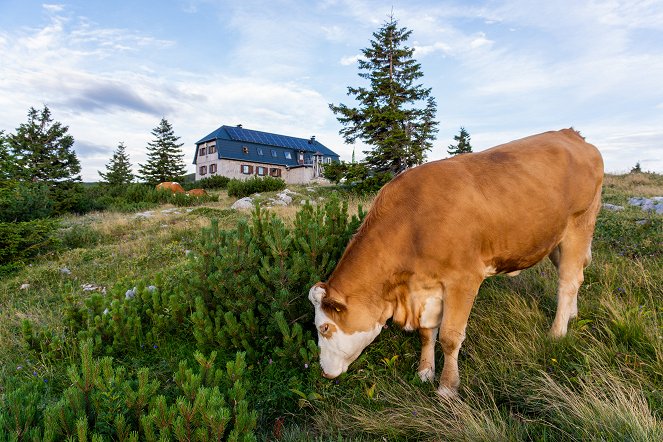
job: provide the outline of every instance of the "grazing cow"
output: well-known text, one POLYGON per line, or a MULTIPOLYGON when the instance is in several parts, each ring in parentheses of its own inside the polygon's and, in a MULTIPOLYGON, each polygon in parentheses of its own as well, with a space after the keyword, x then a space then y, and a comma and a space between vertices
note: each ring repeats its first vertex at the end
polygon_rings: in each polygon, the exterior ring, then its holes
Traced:
POLYGON ((326 283, 317 283, 310 289, 309 298, 315 308, 315 324, 318 330, 321 366, 325 377, 333 378, 346 371, 348 367, 375 338, 390 318, 406 330, 418 330, 423 341, 418 373, 422 380, 432 381, 435 373, 435 336, 437 331, 445 359, 437 392, 442 396, 455 396, 460 382, 457 359, 475 297, 483 280, 497 274, 513 275, 536 264, 548 255, 559 271, 556 315, 550 333, 554 338, 566 335, 569 318, 577 316, 577 291, 583 280, 583 269, 590 263, 592 236, 600 203, 604 164, 599 151, 571 128, 527 137, 480 152, 427 163, 400 174, 380 191, 370 211, 326 283))
POLYGON ((204 189, 198 188, 194 189, 191 189, 191 190, 187 192, 187 195, 195 197, 200 197, 205 196, 208 194, 207 193, 204 189))
POLYGON ((156 186, 157 191, 158 190, 169 191, 173 193, 185 193, 185 191, 181 185, 179 183, 175 182, 162 182, 156 186))

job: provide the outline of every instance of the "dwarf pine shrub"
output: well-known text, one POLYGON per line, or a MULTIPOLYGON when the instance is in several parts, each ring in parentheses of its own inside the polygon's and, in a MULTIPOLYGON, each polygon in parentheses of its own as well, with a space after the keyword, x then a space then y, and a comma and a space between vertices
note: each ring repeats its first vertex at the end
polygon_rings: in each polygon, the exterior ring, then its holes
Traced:
POLYGON ((93 358, 93 342, 89 340, 80 344, 80 363, 71 365, 67 371, 70 384, 56 402, 45 405, 45 391, 35 382, 12 383, 0 397, 0 440, 30 440, 47 442, 57 440, 82 440, 156 441, 171 440, 183 441, 200 440, 254 441, 257 415, 248 402, 245 377, 246 367, 244 355, 239 352, 223 371, 215 366, 216 352, 207 357, 199 353, 195 354, 198 370, 191 369, 183 360, 174 376, 178 388, 176 398, 159 395, 160 383, 151 376, 148 368, 142 366, 132 375, 123 367, 115 365, 111 357, 93 358))
POLYGON ((248 196, 255 193, 262 192, 276 191, 285 189, 286 185, 285 181, 281 179, 268 176, 260 177, 255 176, 246 180, 232 179, 227 183, 228 196, 240 198, 248 196))

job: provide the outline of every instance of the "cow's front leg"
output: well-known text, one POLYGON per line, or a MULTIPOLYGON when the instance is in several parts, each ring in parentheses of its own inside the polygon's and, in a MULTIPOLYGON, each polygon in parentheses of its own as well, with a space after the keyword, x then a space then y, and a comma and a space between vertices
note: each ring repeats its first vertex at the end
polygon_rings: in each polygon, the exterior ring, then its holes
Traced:
POLYGON ((419 332, 422 344, 420 361, 418 369, 418 374, 421 380, 425 382, 433 382, 435 371, 435 349, 436 337, 438 329, 431 329, 421 328, 419 332))
POLYGON ((464 284, 458 287, 449 287, 444 302, 444 308, 442 321, 439 332, 439 338, 444 354, 444 364, 437 393, 443 397, 451 397, 456 396, 460 382, 458 366, 458 357, 461 345, 465 338, 465 331, 469 315, 480 283, 473 287, 464 284))

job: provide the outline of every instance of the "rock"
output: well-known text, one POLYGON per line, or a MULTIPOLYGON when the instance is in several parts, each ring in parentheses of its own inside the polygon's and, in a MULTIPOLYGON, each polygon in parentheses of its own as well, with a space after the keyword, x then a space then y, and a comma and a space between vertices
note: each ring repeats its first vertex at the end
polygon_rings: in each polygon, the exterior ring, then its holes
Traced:
POLYGON ((26 283, 25 283, 20 286, 20 290, 26 290, 30 288, 30 284, 26 283))
POLYGON ((624 207, 623 206, 615 205, 607 203, 605 203, 604 202, 603 207, 605 210, 614 211, 620 211, 624 210, 624 207))
POLYGON ((64 275, 68 275, 72 273, 71 272, 67 267, 64 267, 59 269, 59 272, 64 275))
POLYGON ((157 288, 155 287, 157 286, 151 285, 147 287, 148 292, 151 293, 155 292, 157 288))
POLYGON ((137 287, 132 288, 134 289, 130 289, 125 292, 125 299, 132 299, 135 297, 137 289, 137 287))
POLYGON ((236 201, 231 207, 232 209, 241 210, 250 209, 248 210, 253 209, 253 199, 249 197, 245 197, 236 201))
POLYGON ((84 292, 95 291, 99 291, 105 294, 105 288, 103 287, 98 286, 94 284, 82 284, 81 287, 82 288, 84 292))
POLYGON ((270 202, 272 205, 283 206, 287 206, 288 204, 285 200, 281 199, 271 199, 270 202))
POLYGON ((654 212, 658 214, 663 214, 663 197, 643 198, 645 197, 633 197, 628 200, 630 205, 640 207, 643 211, 654 212))
POLYGON ((144 212, 140 212, 135 214, 134 217, 137 218, 149 218, 155 215, 153 211, 146 211, 144 212))
POLYGON ((282 201, 286 204, 283 205, 287 205, 291 203, 292 203, 292 197, 290 197, 286 191, 284 191, 282 192, 277 194, 278 200, 282 201))

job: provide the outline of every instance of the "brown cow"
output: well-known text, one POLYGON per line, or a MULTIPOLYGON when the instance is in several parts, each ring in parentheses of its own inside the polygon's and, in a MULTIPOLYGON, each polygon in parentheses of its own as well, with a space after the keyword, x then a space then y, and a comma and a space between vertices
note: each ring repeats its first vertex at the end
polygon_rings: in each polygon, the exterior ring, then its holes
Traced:
POLYGON ((185 193, 185 191, 181 185, 179 183, 175 182, 162 182, 156 186, 156 190, 170 191, 173 193, 185 193))
POLYGON ((583 280, 583 270, 591 258, 591 242, 597 214, 600 208, 603 162, 599 151, 571 128, 527 137, 481 152, 428 163, 402 173, 381 190, 364 222, 348 246, 327 283, 318 283, 311 288, 309 297, 315 308, 315 323, 319 333, 320 361, 325 377, 333 378, 343 373, 380 332, 389 318, 407 330, 419 330, 422 341, 422 350, 418 372, 421 379, 433 381, 434 373, 435 335, 438 329, 444 360, 438 392, 442 397, 455 395, 460 383, 457 360, 472 305, 483 279, 498 274, 514 275, 549 256, 559 271, 557 313, 550 332, 553 337, 565 336, 569 319, 577 315, 577 291, 583 280))
POLYGON ((187 192, 187 195, 195 197, 200 197, 205 196, 208 194, 207 193, 204 189, 198 188, 194 189, 192 189, 187 192))

